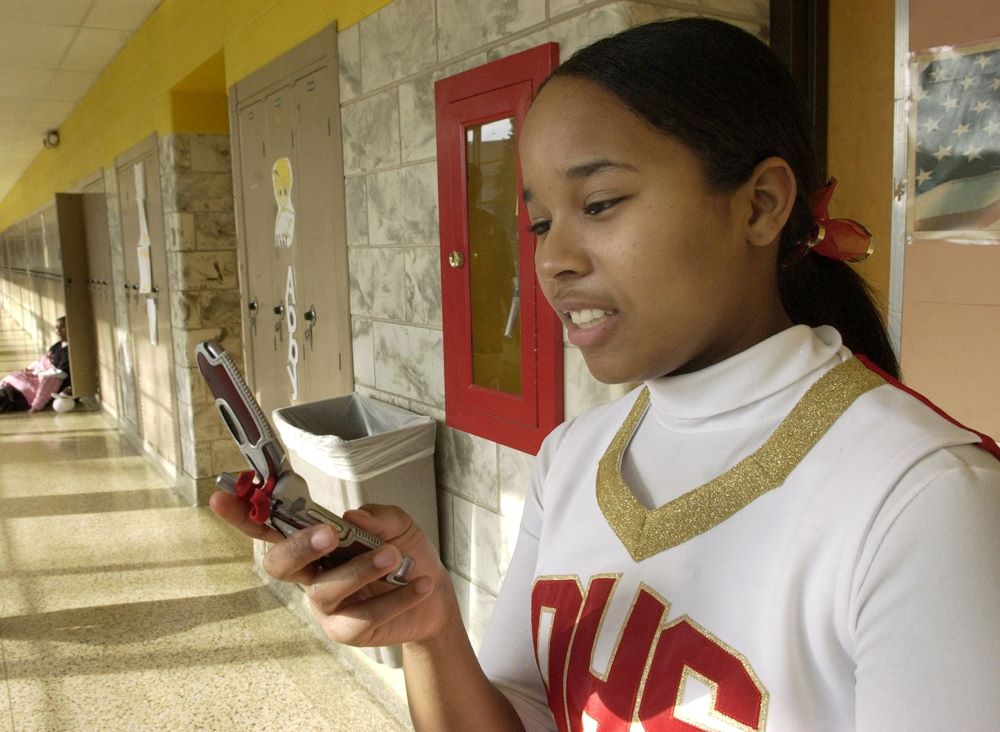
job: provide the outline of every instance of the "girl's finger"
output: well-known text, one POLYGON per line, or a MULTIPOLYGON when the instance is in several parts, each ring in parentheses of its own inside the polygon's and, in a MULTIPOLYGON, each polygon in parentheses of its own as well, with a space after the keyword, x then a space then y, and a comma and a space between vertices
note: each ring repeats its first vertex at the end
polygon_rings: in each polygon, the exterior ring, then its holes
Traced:
POLYGON ((247 505, 234 496, 218 490, 210 498, 209 504, 213 512, 222 519, 233 525, 247 535, 253 538, 275 543, 283 540, 281 534, 269 526, 252 521, 249 517, 249 509, 247 505))
POLYGON ((271 548, 263 557, 263 568, 269 575, 279 580, 307 585, 313 584, 318 576, 315 562, 328 553, 337 545, 338 539, 336 532, 327 524, 321 524, 295 532, 271 548))
POLYGON ((382 627, 403 615, 427 599, 433 589, 434 582, 428 577, 421 577, 410 584, 340 608, 335 614, 328 614, 311 602, 311 609, 327 636, 336 642, 359 646, 392 644, 396 640, 388 637, 382 627))

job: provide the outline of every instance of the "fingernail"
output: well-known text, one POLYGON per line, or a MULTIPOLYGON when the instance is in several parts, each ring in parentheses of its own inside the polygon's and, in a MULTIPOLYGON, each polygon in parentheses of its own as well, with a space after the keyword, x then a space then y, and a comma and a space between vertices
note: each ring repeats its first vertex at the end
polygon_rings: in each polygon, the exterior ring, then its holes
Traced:
POLYGON ((333 547, 334 541, 334 537, 333 530, 327 526, 322 526, 313 532, 310 538, 311 545, 314 549, 319 551, 328 549, 333 547))
POLYGON ((388 569, 396 566, 399 562, 396 552, 392 547, 384 547, 376 553, 373 559, 374 566, 381 569, 388 569))

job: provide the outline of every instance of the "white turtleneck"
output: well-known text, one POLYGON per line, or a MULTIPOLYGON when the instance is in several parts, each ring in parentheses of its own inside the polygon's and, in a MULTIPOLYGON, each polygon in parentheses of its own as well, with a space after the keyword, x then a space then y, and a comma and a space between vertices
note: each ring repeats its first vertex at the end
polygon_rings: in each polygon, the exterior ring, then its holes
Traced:
MULTIPOLYGON (((516 548, 480 656, 485 671, 513 703, 528 730, 564 729, 568 723, 598 730, 631 722, 631 729, 671 729, 671 713, 702 729, 835 730, 968 730, 994 728, 1000 708, 1000 463, 975 444, 977 436, 948 422, 900 389, 883 384, 859 396, 780 484, 692 538, 635 561, 596 500, 597 464, 637 399, 637 391, 558 427, 539 453, 516 548), (719 710, 727 693, 741 702, 742 728, 719 710), (645 634, 637 620, 661 612, 656 636, 645 634), (557 726, 546 694, 553 689, 566 691, 555 699, 563 723, 557 726), (537 657, 531 624, 538 625, 537 657)), ((795 326, 721 363, 698 372, 646 382, 651 403, 624 455, 621 474, 636 498, 647 508, 662 506, 724 473, 759 448, 818 378, 851 357, 834 328, 795 326)))
POLYGON ((623 476, 638 499, 649 508, 659 506, 710 480, 757 449, 783 419, 814 380, 852 354, 842 346, 839 332, 826 326, 814 330, 798 324, 722 362, 696 372, 646 381, 650 395, 650 408, 626 452, 622 468, 623 476), (712 461, 691 459, 695 456, 713 455, 712 461))

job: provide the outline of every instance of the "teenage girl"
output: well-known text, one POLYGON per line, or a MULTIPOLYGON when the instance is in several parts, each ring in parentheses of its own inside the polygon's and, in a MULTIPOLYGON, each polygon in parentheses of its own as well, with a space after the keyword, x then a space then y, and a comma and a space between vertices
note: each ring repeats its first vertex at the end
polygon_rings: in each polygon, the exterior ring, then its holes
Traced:
POLYGON ((247 521, 245 506, 223 493, 212 497, 215 511, 253 536, 277 542, 263 562, 272 576, 306 585, 312 608, 331 639, 355 645, 402 644, 413 723, 426 730, 730 730, 966 730, 995 728, 1000 712, 1000 456, 994 442, 956 424, 895 383, 897 365, 876 310, 847 260, 865 254, 868 232, 849 221, 830 220, 825 210, 832 188, 819 186, 813 152, 791 79, 764 44, 732 26, 702 18, 645 25, 595 43, 563 64, 540 91, 519 133, 524 196, 537 241, 536 271, 543 290, 595 377, 606 382, 643 382, 634 392, 555 429, 537 458, 517 546, 479 659, 468 642, 449 575, 417 526, 396 507, 369 506, 346 516, 390 544, 329 572, 313 563, 335 543, 329 527, 316 527, 285 540, 247 521), (395 589, 376 580, 400 563, 400 551, 417 560, 410 585, 395 589))

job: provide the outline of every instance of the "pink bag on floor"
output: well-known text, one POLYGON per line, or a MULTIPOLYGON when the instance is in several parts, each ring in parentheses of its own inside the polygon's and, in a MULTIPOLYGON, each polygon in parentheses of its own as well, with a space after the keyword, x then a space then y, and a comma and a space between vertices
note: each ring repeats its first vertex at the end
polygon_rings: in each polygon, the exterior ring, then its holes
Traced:
POLYGON ((27 368, 16 371, 0 380, 0 386, 9 385, 21 392, 30 406, 30 412, 36 412, 44 408, 55 393, 59 391, 67 375, 65 372, 55 368, 47 354, 45 354, 27 368))

